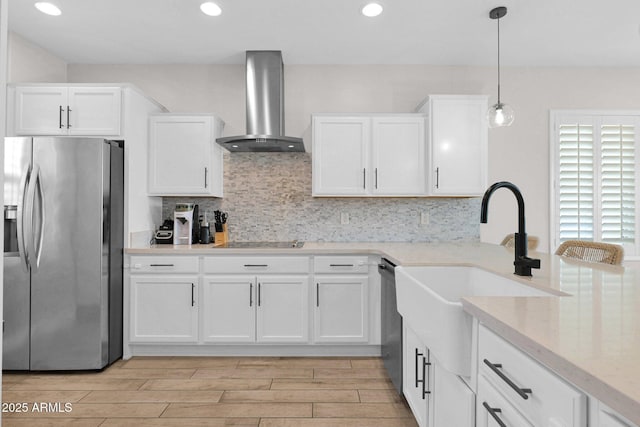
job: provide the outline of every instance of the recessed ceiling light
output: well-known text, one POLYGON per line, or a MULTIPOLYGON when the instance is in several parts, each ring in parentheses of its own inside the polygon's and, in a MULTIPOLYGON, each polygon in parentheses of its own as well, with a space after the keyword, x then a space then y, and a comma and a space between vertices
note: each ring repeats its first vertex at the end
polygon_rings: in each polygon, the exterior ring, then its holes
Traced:
POLYGON ((61 10, 55 5, 51 3, 47 2, 35 2, 35 7, 40 11, 46 14, 53 16, 57 16, 61 15, 61 10))
POLYGON ((200 8, 204 14, 211 16, 217 16, 221 15, 222 11, 220 7, 215 3, 211 2, 205 2, 200 5, 200 8))
POLYGON ((383 8, 380 4, 376 3, 369 3, 362 8, 362 13, 364 16, 371 17, 375 17, 381 14, 383 10, 383 8))

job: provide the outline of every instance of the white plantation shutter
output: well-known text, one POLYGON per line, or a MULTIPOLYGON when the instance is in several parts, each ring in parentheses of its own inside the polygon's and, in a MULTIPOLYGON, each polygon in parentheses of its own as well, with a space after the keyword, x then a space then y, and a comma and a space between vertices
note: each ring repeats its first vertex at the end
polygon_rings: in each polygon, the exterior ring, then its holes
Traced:
POLYGON ((575 239, 592 241, 594 237, 594 154, 593 125, 587 124, 572 123, 559 125, 558 148, 559 172, 558 176, 559 206, 559 235, 560 241, 575 239))
POLYGON ((635 130, 633 125, 601 125, 601 176, 602 188, 601 203, 602 241, 621 244, 628 243, 634 244, 635 237, 635 130))
POLYGON ((638 193, 636 158, 636 149, 640 116, 618 116, 603 114, 570 115, 554 113, 555 132, 553 144, 555 163, 554 167, 555 177, 554 211, 553 216, 555 234, 552 241, 557 245, 564 241, 573 239, 614 243, 624 245, 626 256, 640 255, 637 232, 636 197, 638 193))

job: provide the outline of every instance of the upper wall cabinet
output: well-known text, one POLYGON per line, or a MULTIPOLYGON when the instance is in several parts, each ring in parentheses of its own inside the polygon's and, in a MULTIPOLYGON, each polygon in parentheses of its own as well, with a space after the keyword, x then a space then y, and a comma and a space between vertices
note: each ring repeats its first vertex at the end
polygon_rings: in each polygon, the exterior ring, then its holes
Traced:
POLYGON ((150 195, 169 196, 179 196, 186 195, 223 197, 223 159, 221 147, 214 140, 222 135, 224 122, 215 116, 198 114, 189 115, 175 114, 150 115, 149 154, 149 171, 148 190, 150 195))
POLYGON ((8 126, 14 130, 9 134, 20 135, 52 135, 89 136, 121 136, 121 119, 122 91, 121 87, 60 86, 50 86, 31 85, 9 87, 9 98, 13 100, 13 109, 10 113, 14 120, 8 126))
POLYGON ((424 195, 426 188, 426 163, 425 118, 424 114, 352 115, 317 114, 312 117, 313 153, 313 196, 409 196, 424 195))
POLYGON ((418 111, 428 115, 429 131, 429 194, 436 196, 473 196, 482 195, 487 187, 488 142, 488 129, 486 121, 488 98, 483 95, 434 95, 429 97, 418 107, 418 111))

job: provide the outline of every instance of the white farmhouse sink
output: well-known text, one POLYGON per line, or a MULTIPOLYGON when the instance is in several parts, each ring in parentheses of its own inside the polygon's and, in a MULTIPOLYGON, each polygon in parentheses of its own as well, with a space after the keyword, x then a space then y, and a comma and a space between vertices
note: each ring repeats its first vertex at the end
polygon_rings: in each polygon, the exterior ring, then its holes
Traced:
POLYGON ((463 311, 461 298, 467 296, 551 296, 554 295, 507 278, 474 267, 406 266, 399 266, 395 268, 397 301, 398 309, 404 320, 418 335, 444 368, 453 373, 463 376, 470 376, 471 365, 472 317, 463 311))

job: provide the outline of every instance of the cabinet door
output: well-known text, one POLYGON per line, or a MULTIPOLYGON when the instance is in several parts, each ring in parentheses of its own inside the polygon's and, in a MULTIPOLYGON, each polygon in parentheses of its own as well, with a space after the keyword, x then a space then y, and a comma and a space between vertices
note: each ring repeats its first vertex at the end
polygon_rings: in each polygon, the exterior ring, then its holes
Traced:
POLYGON ((67 135, 67 110, 67 87, 36 87, 16 87, 15 92, 15 135, 67 135))
POLYGON ((428 349, 423 344, 413 330, 405 324, 403 328, 403 340, 404 344, 403 353, 403 370, 404 374, 403 383, 403 389, 404 395, 408 403, 417 422, 418 426, 425 427, 429 426, 430 392, 430 366, 428 349))
POLYGON ((476 411, 476 427, 499 427, 502 425, 522 427, 533 427, 533 424, 529 422, 514 408, 510 402, 506 399, 487 381, 483 375, 478 375, 478 389, 476 411))
POLYGON ((370 143, 370 119, 363 117, 321 117, 314 117, 312 122, 313 126, 313 196, 347 196, 364 195, 368 193, 371 170, 367 170, 369 162, 368 153, 368 147, 370 143))
POLYGON ((487 132, 486 117, 487 103, 485 98, 475 99, 465 99, 461 97, 448 98, 444 96, 432 99, 431 112, 431 131, 432 183, 431 190, 434 195, 482 195, 486 188, 487 176, 487 132))
POLYGON ((445 426, 470 427, 475 426, 475 394, 463 381, 460 377, 447 371, 438 364, 437 359, 431 357, 433 377, 433 427, 445 426))
POLYGON ((309 283, 308 276, 265 276, 257 276, 258 285, 257 292, 257 342, 308 342, 308 312, 308 289, 309 283))
POLYGON ((198 276, 188 276, 141 276, 131 275, 131 319, 130 342, 198 342, 198 308, 197 304, 198 286, 198 276))
POLYGON ((218 195, 211 192, 212 161, 213 137, 211 116, 199 116, 159 115, 150 117, 149 176, 149 193, 157 195, 218 195))
POLYGON ((256 287, 255 276, 212 276, 204 276, 204 293, 203 340, 210 342, 255 342, 256 287))
POLYGON ((66 112, 68 120, 67 125, 69 135, 93 135, 116 136, 120 135, 121 113, 121 89, 117 87, 69 87, 68 92, 68 105, 69 111, 66 112))
POLYGON ((359 275, 347 275, 343 276, 316 276, 315 291, 314 342, 334 342, 338 343, 349 342, 368 342, 368 277, 359 275))
POLYGON ((426 191, 426 166, 425 117, 382 117, 372 119, 372 126, 373 187, 372 193, 376 195, 424 195, 426 191))

